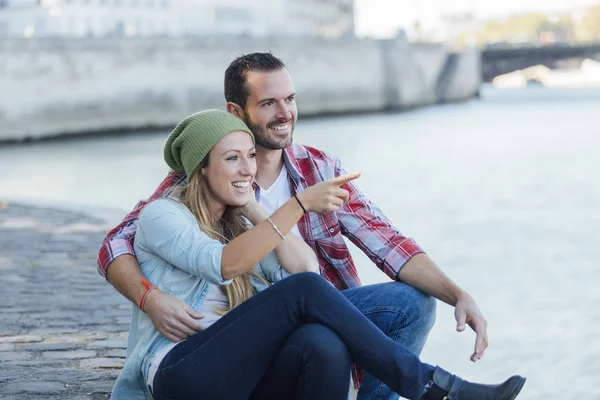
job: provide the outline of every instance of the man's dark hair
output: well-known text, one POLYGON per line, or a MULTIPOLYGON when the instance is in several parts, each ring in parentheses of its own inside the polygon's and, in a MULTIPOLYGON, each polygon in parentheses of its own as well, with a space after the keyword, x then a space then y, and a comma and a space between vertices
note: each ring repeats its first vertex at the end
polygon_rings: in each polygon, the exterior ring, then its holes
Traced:
POLYGON ((235 103, 245 109, 247 99, 250 94, 246 84, 246 73, 250 71, 265 72, 269 72, 278 70, 285 68, 285 64, 278 58, 274 56, 268 51, 263 53, 252 53, 240 56, 233 60, 225 72, 224 91, 226 101, 235 103))

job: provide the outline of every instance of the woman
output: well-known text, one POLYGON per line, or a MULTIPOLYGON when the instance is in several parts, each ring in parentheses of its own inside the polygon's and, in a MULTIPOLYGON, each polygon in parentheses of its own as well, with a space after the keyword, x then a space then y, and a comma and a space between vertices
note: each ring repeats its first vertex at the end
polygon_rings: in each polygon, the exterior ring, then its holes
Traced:
MULTIPOLYGON (((149 281, 147 293, 156 287, 180 298, 204 315, 204 330, 177 344, 161 336, 144 313, 134 309, 130 331, 127 362, 115 385, 112 399, 147 398, 151 392, 155 399, 246 399, 256 396, 256 390, 286 339, 309 324, 322 326, 344 345, 352 359, 403 397, 411 399, 513 400, 526 380, 515 375, 500 385, 483 385, 470 383, 439 368, 423 363, 407 349, 389 339, 369 321, 341 294, 317 274, 318 266, 313 253, 302 240, 288 233, 305 212, 335 211, 346 200, 347 192, 339 187, 359 176, 355 174, 338 177, 313 186, 293 197, 269 217, 254 200, 252 185, 256 170, 253 135, 242 121, 223 111, 210 110, 192 115, 180 123, 170 135, 165 146, 165 159, 170 167, 186 174, 188 183, 170 199, 161 199, 148 204, 140 215, 135 250, 142 271, 149 281), (250 221, 252 228, 242 221, 250 221)), ((320 375, 304 381, 302 387, 294 388, 298 397, 314 399, 346 399, 349 373, 338 375, 334 392, 321 384, 327 378, 320 375)))

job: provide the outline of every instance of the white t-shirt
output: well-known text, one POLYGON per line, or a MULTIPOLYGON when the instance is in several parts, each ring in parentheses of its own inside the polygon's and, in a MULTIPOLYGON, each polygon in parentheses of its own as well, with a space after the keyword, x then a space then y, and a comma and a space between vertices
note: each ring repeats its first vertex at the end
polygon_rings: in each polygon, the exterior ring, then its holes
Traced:
MULTIPOLYGON (((279 175, 274 183, 269 188, 265 189, 261 188, 259 202, 268 213, 272 214, 292 197, 291 186, 288 177, 288 173, 287 169, 284 165, 279 175)), ((290 230, 299 237, 302 238, 302 237, 296 224, 290 230)))
MULTIPOLYGON (((204 317, 201 321, 204 330, 206 329, 217 321, 221 316, 215 310, 215 308, 220 309, 228 307, 229 303, 226 295, 222 287, 211 284, 205 301, 199 311, 204 317)), ((155 354, 152 360, 151 360, 148 372, 147 384, 152 388, 155 375, 163 359, 167 354, 177 343, 170 343, 155 354)))

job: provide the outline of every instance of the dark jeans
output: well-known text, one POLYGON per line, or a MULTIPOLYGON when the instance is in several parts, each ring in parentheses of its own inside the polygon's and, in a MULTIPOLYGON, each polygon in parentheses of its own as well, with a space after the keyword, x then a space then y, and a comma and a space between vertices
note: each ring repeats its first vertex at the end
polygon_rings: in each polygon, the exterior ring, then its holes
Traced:
MULTIPOLYGON (((340 382, 340 390, 335 390, 332 384, 328 388, 332 399, 341 398, 347 389, 341 382, 342 371, 349 370, 347 349, 339 337, 321 325, 307 324, 288 337, 272 364, 255 389, 251 400, 271 400, 303 398, 304 388, 314 386, 310 379, 320 379, 324 382, 340 382), (274 385, 275 381, 283 384, 274 385)), ((419 355, 435 321, 436 300, 409 285, 399 282, 390 282, 363 286, 341 291, 344 296, 384 333, 391 339, 419 355)), ((371 374, 366 371, 357 398, 359 400, 398 400, 398 395, 386 385, 371 374)))
MULTIPOLYGON (((214 399, 249 399, 290 335, 306 324, 321 324, 337 335, 345 345, 352 359, 401 396, 411 399, 419 399, 426 385, 432 378, 434 367, 421 362, 414 353, 390 339, 349 302, 347 298, 318 275, 311 273, 302 273, 289 277, 254 296, 227 314, 210 327, 174 347, 163 360, 154 380, 154 394, 157 399, 189 399, 199 397, 214 399)), ((316 386, 305 388, 308 398, 334 400, 326 390, 331 383, 319 378, 311 381, 316 386)))
POLYGON ((347 399, 350 385, 350 373, 352 365, 352 359, 345 345, 341 340, 338 335, 323 325, 310 323, 302 325, 289 335, 265 374, 257 385, 249 400, 282 400, 324 398, 334 399, 347 399))

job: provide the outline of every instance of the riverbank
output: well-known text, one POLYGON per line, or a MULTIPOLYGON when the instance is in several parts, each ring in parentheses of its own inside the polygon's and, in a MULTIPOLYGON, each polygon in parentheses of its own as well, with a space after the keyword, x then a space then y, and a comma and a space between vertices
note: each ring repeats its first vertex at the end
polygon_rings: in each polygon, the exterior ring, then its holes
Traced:
POLYGON ((208 108, 223 108, 223 72, 238 54, 256 51, 270 51, 285 61, 294 79, 299 101, 299 111, 304 116, 370 112, 409 109, 431 104, 461 101, 477 95, 481 82, 480 53, 474 49, 455 54, 438 44, 413 44, 398 40, 381 41, 361 39, 327 40, 292 40, 224 39, 218 41, 162 38, 154 39, 0 40, 0 57, 5 61, 0 73, 0 87, 11 96, 0 97, 0 141, 17 140, 69 134, 146 129, 150 127, 171 127, 191 113, 208 108))

